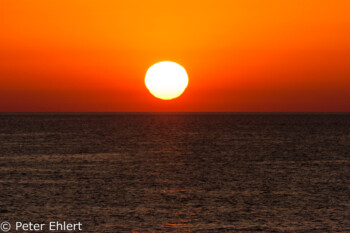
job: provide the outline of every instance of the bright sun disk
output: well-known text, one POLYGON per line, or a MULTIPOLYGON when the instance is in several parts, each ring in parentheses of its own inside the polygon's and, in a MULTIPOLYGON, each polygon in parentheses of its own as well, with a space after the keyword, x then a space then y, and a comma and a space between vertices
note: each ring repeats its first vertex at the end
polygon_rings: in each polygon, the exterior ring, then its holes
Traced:
POLYGON ((186 88, 188 84, 188 76, 185 69, 180 65, 174 62, 168 61, 163 61, 153 65, 148 69, 146 74, 145 81, 146 86, 151 93, 153 95, 158 98, 165 100, 173 99, 179 97, 183 93, 186 88))

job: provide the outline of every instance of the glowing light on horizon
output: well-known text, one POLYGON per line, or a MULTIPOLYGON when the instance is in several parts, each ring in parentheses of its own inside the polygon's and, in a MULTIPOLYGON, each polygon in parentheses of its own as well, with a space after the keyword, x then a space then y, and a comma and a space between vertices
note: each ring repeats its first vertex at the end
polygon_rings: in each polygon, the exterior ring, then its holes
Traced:
POLYGON ((168 61, 162 61, 151 66, 148 70, 146 74, 145 81, 146 86, 151 93, 153 95, 158 98, 165 100, 173 99, 179 97, 183 93, 186 88, 188 84, 188 76, 186 70, 180 65, 174 62, 168 61))

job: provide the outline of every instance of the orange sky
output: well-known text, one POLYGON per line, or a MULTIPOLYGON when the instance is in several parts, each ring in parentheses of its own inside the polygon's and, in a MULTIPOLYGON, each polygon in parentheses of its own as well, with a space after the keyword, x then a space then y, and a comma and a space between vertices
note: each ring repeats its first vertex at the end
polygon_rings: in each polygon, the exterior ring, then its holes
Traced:
POLYGON ((181 0, 116 1, 62 0, 58 1, 36 0, 24 0, 20 1, 0 0, 0 111, 66 111, 70 112, 89 111, 138 111, 230 111, 235 112, 336 111, 350 112, 350 0, 297 0, 291 1, 271 0, 249 1, 217 0, 213 1, 181 0), (149 66, 163 60, 175 61, 185 67, 189 76, 189 86, 181 97, 170 101, 158 100, 149 93, 144 84, 144 76, 149 66))

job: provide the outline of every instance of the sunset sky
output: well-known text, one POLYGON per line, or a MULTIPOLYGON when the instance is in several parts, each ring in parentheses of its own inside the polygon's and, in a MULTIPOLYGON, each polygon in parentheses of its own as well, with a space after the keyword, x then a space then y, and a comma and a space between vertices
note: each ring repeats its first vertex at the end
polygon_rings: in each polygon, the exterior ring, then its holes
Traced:
POLYGON ((350 112, 350 1, 340 0, 295 0, 291 1, 271 0, 249 1, 217 0, 213 1, 197 0, 166 1, 162 0, 134 1, 116 1, 62 0, 58 1, 30 0, 16 1, 0 0, 0 112, 7 112, 81 112, 140 112, 169 111, 196 112, 200 111, 257 112, 350 112), (151 95, 145 86, 144 80, 147 69, 153 64, 164 60, 177 62, 185 68, 189 77, 189 84, 183 95, 173 100, 160 100, 151 95))

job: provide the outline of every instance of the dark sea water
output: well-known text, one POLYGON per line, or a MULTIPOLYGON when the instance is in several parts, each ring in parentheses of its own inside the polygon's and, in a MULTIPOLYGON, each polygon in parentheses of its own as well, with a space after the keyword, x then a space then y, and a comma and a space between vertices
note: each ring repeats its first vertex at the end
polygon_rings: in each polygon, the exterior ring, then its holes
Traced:
POLYGON ((350 232, 350 115, 342 114, 288 114, 102 114, 1 114, 0 119, 0 221, 9 221, 14 229, 15 221, 41 223, 52 221, 81 222, 84 232, 350 232))

